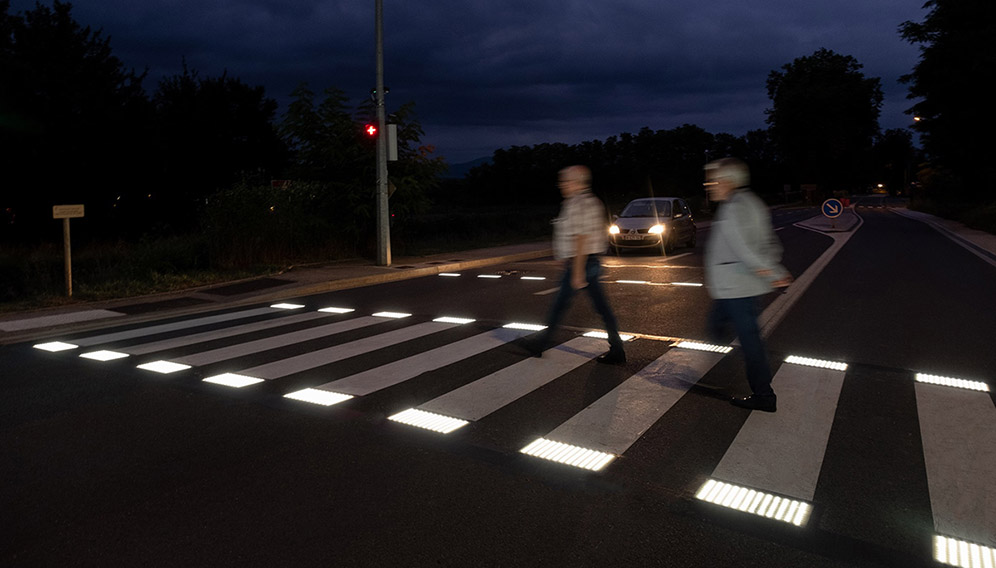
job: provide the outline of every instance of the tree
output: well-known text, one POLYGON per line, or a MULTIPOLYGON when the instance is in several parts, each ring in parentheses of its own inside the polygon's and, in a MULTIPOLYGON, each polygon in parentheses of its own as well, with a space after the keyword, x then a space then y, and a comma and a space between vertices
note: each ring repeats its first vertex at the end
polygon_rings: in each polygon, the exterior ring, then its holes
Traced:
POLYGON ((920 132, 924 149, 934 164, 955 174, 961 181, 961 193, 971 201, 992 197, 994 189, 996 143, 992 135, 996 127, 996 120, 992 112, 992 95, 985 77, 992 77, 996 62, 996 53, 991 45, 996 34, 996 4, 991 0, 930 0, 924 6, 929 12, 922 24, 908 21, 900 25, 901 36, 911 43, 920 45, 921 58, 911 73, 900 79, 909 85, 908 99, 920 99, 908 112, 919 118, 914 127, 920 132))
POLYGON ((224 73, 218 78, 201 78, 184 64, 182 73, 162 79, 153 99, 156 111, 156 132, 158 165, 159 203, 167 205, 166 209, 181 216, 171 218, 171 226, 184 229, 181 219, 192 219, 181 213, 191 209, 197 201, 237 182, 268 183, 285 165, 286 149, 273 124, 278 103, 266 96, 262 86, 252 87, 224 73))
POLYGON ((913 177, 918 165, 917 151, 913 144, 912 133, 904 129, 891 129, 886 131, 876 140, 875 149, 875 162, 877 169, 876 173, 878 182, 883 184, 890 195, 908 195, 910 184, 914 181, 913 177))
POLYGON ((9 0, 0 1, 0 152, 5 164, 2 208, 16 211, 17 233, 23 237, 48 231, 52 205, 62 203, 85 203, 90 227, 103 225, 122 191, 135 185, 144 169, 144 141, 152 112, 141 84, 145 75, 125 70, 121 61, 111 54, 110 39, 72 19, 71 4, 55 0, 51 8, 37 3, 35 9, 11 16, 9 0))
MULTIPOLYGON (((293 99, 278 130, 291 151, 290 176, 294 183, 307 182, 315 189, 313 210, 335 221, 335 225, 341 236, 351 238, 356 246, 367 246, 365 240, 376 235, 373 230, 376 176, 376 140, 363 133, 363 126, 373 120, 376 111, 367 101, 353 114, 349 109, 347 96, 338 88, 329 88, 324 91, 325 99, 316 106, 314 93, 303 83, 292 92, 293 99)), ((406 103, 389 116, 389 122, 397 125, 398 139, 398 160, 389 164, 390 183, 396 190, 390 198, 391 211, 401 228, 407 218, 426 209, 429 192, 436 187, 445 166, 441 158, 433 157, 433 147, 421 145, 422 128, 414 112, 414 103, 406 103)))
POLYGON ((766 111, 771 136, 796 183, 818 183, 826 190, 856 190, 869 182, 868 166, 870 151, 875 137, 879 130, 878 122, 883 96, 878 78, 866 78, 861 71, 862 66, 851 56, 840 55, 826 49, 820 49, 810 56, 798 58, 778 71, 771 71, 767 81, 767 90, 774 106, 766 111))

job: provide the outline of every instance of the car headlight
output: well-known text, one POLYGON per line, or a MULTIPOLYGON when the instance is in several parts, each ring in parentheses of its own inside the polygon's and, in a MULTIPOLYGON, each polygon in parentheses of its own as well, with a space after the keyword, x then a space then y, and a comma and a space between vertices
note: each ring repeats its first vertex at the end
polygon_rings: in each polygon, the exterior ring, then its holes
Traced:
POLYGON ((663 233, 665 229, 664 225, 658 224, 653 226, 648 230, 649 235, 650 234, 654 234, 658 235, 663 233))
POLYGON ((609 229, 609 233, 612 234, 619 234, 620 232, 620 228, 616 225, 611 225, 609 229))

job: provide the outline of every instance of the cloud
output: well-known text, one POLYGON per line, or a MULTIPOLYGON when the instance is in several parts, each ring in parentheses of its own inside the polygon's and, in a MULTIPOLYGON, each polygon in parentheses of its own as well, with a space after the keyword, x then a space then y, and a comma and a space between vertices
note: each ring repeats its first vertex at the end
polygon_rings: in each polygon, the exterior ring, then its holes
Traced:
MULTIPOLYGON (((498 147, 559 141, 574 143, 647 127, 660 130, 691 122, 711 132, 741 133, 764 126, 764 110, 768 105, 765 83, 769 72, 823 47, 857 58, 867 76, 880 77, 886 97, 881 123, 886 129, 908 125, 906 88, 896 81, 917 62, 918 52, 898 36, 897 29, 904 20, 922 20, 921 0, 845 0, 811 3, 783 0, 676 0, 665 2, 644 0, 536 2, 532 0, 478 1, 439 0, 431 3, 384 3, 385 81, 391 89, 387 109, 412 100, 426 132, 425 140, 453 163, 489 155, 498 147)), ((76 19, 111 36, 114 53, 130 67, 149 70, 148 90, 154 90, 158 78, 180 72, 182 59, 203 75, 215 76, 225 71, 253 85, 259 84, 286 109, 289 93, 302 81, 318 92, 331 85, 343 89, 357 105, 374 85, 374 2, 335 0, 144 0, 91 0, 73 5, 76 19)), ((13 11, 33 8, 34 1, 14 0, 13 11)))

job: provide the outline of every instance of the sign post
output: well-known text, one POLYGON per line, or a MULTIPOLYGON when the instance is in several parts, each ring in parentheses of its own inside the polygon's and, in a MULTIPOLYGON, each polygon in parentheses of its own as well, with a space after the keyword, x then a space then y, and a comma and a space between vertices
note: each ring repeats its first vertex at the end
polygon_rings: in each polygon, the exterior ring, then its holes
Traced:
POLYGON ((68 297, 72 296, 71 244, 70 237, 70 218, 80 218, 84 217, 84 205, 80 204, 78 205, 61 205, 53 206, 53 219, 63 219, 64 245, 64 255, 66 286, 66 292, 68 297))
POLYGON ((843 206, 841 202, 833 197, 825 201, 822 205, 822 212, 827 218, 831 219, 831 225, 834 229, 836 224, 832 221, 836 218, 839 217, 843 210, 843 206))

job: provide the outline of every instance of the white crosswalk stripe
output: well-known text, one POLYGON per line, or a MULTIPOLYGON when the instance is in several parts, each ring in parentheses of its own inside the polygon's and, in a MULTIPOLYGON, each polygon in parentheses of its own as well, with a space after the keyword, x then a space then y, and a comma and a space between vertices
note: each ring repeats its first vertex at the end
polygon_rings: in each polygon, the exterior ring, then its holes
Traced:
POLYGON ((844 372, 785 363, 781 366, 771 382, 777 388, 779 408, 775 413, 753 412, 712 474, 713 478, 811 502, 813 498, 844 378, 844 372), (793 432, 793 436, 784 436, 783 432, 793 432))
POLYGON ((996 473, 996 408, 987 393, 919 382, 915 384, 917 407, 935 529, 940 535, 953 536, 990 546, 996 546, 996 485, 993 480, 996 473))
POLYGON ((240 371, 239 374, 270 380, 279 378, 329 364, 441 331, 460 325, 437 322, 428 322, 407 327, 364 339, 308 353, 240 371))
POLYGON ((285 317, 281 317, 248 324, 235 326, 163 340, 149 342, 120 348, 113 348, 114 350, 133 355, 142 355, 231 337, 312 320, 329 316, 326 314, 315 312, 308 312, 285 317))
POLYGON ((270 350, 285 347, 306 341, 342 333, 385 322, 380 318, 368 316, 333 323, 313 328, 306 329, 211 350, 171 359, 171 362, 195 366, 202 366, 253 354, 263 350, 270 350))
POLYGON ((605 341, 581 336, 547 351, 542 358, 529 358, 418 406, 419 410, 470 421, 477 421, 602 354, 605 349, 605 341))
POLYGON ((525 330, 518 330, 499 328, 429 351, 363 372, 314 387, 317 389, 356 396, 365 396, 408 380, 430 371, 437 369, 498 347, 533 332, 525 330))
POLYGON ((703 376, 724 356, 719 354, 673 348, 652 363, 548 434, 544 438, 617 455, 622 455, 648 429, 655 423, 703 376))

